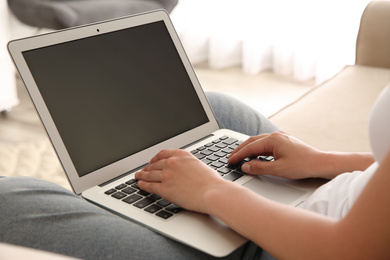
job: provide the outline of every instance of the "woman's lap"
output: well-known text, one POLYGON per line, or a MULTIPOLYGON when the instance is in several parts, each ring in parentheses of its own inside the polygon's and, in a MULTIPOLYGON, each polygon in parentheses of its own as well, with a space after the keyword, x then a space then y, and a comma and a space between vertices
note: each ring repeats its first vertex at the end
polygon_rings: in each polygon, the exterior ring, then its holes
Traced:
MULTIPOLYGON (((23 246, 85 259, 215 259, 199 251, 165 237, 135 223, 122 218, 98 207, 88 202, 56 184, 28 177, 14 177, 10 178, 0 178, 0 208, 1 212, 0 225, 0 242, 23 246)), ((247 245, 230 255, 225 259, 240 259, 245 253, 247 245)))
POLYGON ((207 92, 206 95, 209 101, 210 105, 221 128, 230 129, 251 136, 278 131, 278 128, 270 121, 267 118, 250 107, 234 98, 224 94, 216 92, 207 92))

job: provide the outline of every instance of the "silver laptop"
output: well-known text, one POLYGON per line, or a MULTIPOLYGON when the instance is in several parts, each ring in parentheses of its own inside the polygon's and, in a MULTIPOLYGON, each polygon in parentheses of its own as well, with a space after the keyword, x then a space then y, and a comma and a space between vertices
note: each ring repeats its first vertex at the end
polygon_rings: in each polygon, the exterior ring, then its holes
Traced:
POLYGON ((10 54, 33 101, 74 191, 89 201, 178 241, 215 256, 226 256, 247 241, 216 218, 184 210, 153 194, 149 194, 139 189, 133 177, 135 172, 143 167, 156 153, 165 148, 177 148, 186 149, 218 171, 222 177, 243 185, 268 198, 294 207, 306 199, 311 190, 303 186, 298 187, 280 179, 248 176, 242 173, 239 166, 226 165, 226 156, 247 136, 224 129, 220 129, 197 78, 166 12, 161 10, 12 41, 8 45, 10 54))

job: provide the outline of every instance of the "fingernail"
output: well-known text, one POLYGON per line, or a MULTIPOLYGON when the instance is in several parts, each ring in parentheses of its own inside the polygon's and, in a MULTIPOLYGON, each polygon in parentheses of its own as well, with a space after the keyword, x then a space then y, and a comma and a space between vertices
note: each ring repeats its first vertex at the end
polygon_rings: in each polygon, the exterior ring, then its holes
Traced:
POLYGON ((241 168, 242 168, 242 170, 246 173, 250 173, 250 166, 247 162, 246 164, 243 164, 241 168))

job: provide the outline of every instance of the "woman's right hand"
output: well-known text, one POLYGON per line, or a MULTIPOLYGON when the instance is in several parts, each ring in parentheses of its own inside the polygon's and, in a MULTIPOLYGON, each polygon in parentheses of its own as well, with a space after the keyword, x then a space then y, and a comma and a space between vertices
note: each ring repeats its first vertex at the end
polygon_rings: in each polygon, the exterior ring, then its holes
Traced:
POLYGON ((229 164, 235 164, 248 157, 255 157, 263 155, 268 156, 270 155, 274 157, 274 161, 253 160, 242 165, 242 170, 246 173, 256 175, 271 175, 278 176, 290 179, 299 179, 313 177, 320 177, 317 169, 321 168, 321 156, 325 153, 308 145, 287 133, 281 131, 269 134, 265 134, 257 136, 251 137, 235 149, 229 157, 229 164))

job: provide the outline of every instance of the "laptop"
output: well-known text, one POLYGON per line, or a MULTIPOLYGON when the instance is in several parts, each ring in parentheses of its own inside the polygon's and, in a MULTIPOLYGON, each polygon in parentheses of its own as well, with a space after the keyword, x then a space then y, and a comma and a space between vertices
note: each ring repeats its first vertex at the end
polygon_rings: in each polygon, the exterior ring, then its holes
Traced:
MULTIPOLYGON (((225 256, 248 241, 214 217, 184 210, 154 194, 149 194, 139 189, 133 175, 148 163, 153 156, 164 148, 175 148, 186 149, 220 173, 222 177, 243 185, 261 195, 284 204, 296 206, 306 199, 312 189, 303 185, 267 176, 256 177, 243 174, 238 166, 226 165, 227 155, 248 136, 219 127, 204 93, 167 13, 162 10, 150 12, 77 27, 12 41, 8 45, 9 52, 36 108, 74 192, 92 203, 173 239, 217 257, 225 256)), ((255 158, 266 160, 273 158, 255 158)))

